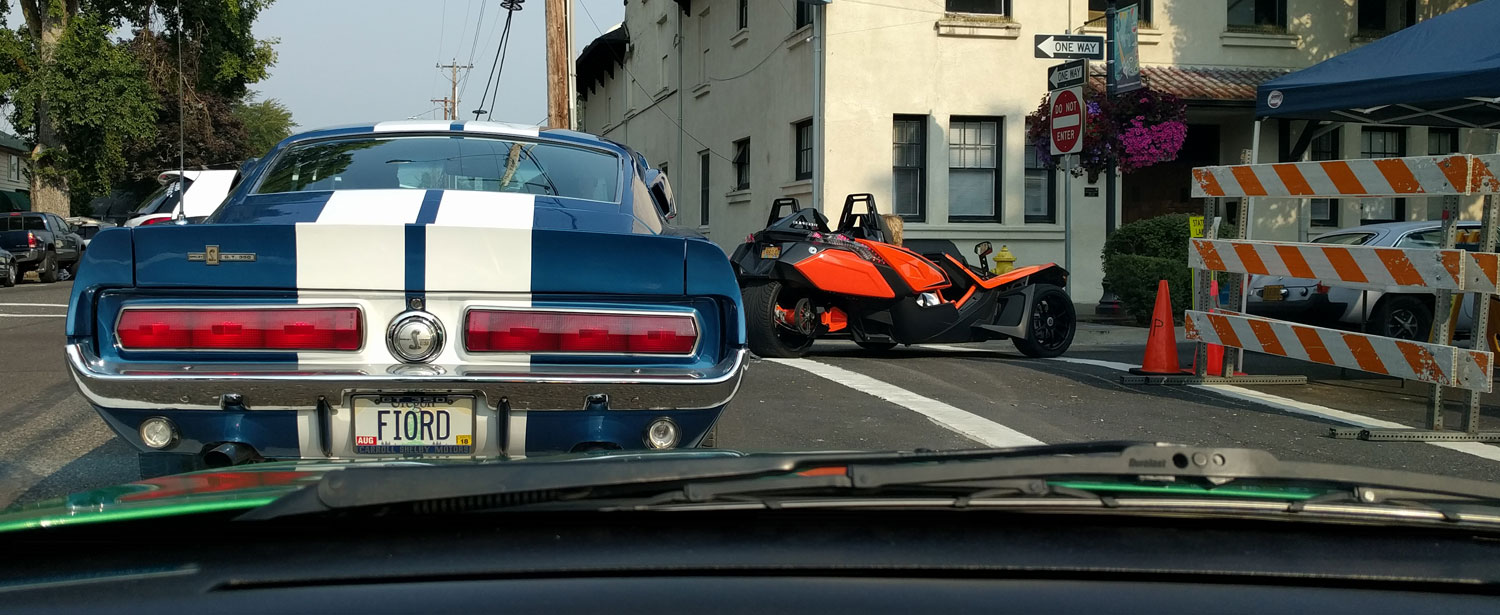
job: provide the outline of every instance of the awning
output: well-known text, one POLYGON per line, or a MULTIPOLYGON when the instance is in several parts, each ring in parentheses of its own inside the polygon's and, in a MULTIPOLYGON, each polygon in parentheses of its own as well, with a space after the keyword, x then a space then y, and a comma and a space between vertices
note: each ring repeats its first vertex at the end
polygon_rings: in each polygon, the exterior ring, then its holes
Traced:
POLYGON ((1500 28, 1500 2, 1486 0, 1416 24, 1351 51, 1260 85, 1256 97, 1256 116, 1262 117, 1405 125, 1454 126, 1477 128, 1500 128, 1500 46, 1495 39, 1500 28))
POLYGON ((628 28, 622 23, 611 28, 589 43, 580 53, 575 63, 577 94, 580 100, 587 100, 588 94, 596 83, 602 83, 606 76, 614 78, 616 66, 622 66, 629 37, 628 28))
MULTIPOLYGON (((1171 94, 1188 102, 1234 102, 1249 106, 1255 99, 1257 86, 1268 81, 1288 74, 1289 69, 1261 68, 1237 68, 1166 66, 1142 66, 1143 82, 1153 90, 1171 94)), ((1096 63, 1091 66, 1091 86, 1100 90, 1104 89, 1104 69, 1102 63, 1096 63)))
POLYGON ((28 192, 20 191, 0 191, 0 211, 12 212, 19 211, 31 211, 31 203, 28 192))

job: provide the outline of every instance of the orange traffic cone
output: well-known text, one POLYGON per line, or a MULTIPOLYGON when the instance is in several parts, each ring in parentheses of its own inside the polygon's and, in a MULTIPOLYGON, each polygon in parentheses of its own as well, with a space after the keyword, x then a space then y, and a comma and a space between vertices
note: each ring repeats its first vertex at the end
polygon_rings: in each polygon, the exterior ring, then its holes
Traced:
MULTIPOLYGON (((1207 344, 1207 374, 1213 376, 1220 376, 1223 369, 1224 346, 1216 344, 1207 344)), ((1219 293, 1219 286, 1217 280, 1211 280, 1210 285, 1210 295, 1217 298, 1219 293)), ((1192 367, 1183 371, 1186 373, 1197 374, 1197 355, 1195 352, 1192 367)))
POLYGON ((1182 373, 1177 350, 1168 282, 1162 279, 1159 284, 1149 336, 1141 367, 1130 369, 1132 373, 1146 375, 1176 375, 1182 373))

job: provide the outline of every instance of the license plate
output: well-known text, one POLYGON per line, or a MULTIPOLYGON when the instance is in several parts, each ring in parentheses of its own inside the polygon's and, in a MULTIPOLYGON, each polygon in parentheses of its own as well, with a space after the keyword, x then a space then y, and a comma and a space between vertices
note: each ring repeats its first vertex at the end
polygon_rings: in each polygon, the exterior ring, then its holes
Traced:
POLYGON ((475 399, 470 396, 410 394, 353 396, 355 452, 359 454, 441 455, 473 454, 474 415, 475 399))
POLYGON ((1269 285, 1262 288, 1261 293, 1261 297, 1263 301, 1281 301, 1283 298, 1283 286, 1279 285, 1269 285))
POLYGON ((780 257, 781 250, 780 246, 764 246, 761 251, 761 258, 766 259, 776 259, 780 257))

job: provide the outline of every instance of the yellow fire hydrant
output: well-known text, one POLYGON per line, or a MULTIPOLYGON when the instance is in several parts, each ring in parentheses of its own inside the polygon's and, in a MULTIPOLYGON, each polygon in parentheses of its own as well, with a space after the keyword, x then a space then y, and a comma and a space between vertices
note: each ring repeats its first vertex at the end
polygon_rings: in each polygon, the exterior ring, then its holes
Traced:
POLYGON ((1004 244, 998 251, 992 258, 994 262, 994 267, 991 272, 997 275, 1007 273, 1014 269, 1015 256, 1004 244))

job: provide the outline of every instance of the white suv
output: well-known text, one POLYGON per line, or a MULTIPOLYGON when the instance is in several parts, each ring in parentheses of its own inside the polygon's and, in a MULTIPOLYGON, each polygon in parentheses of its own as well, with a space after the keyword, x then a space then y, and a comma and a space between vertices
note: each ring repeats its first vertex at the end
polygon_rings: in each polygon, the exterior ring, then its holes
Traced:
POLYGON ((131 227, 169 222, 176 218, 180 212, 183 217, 193 220, 200 219, 212 213, 226 197, 233 185, 237 172, 232 170, 189 170, 180 172, 186 197, 179 199, 179 171, 164 172, 157 179, 163 186, 147 197, 126 222, 124 226, 131 227))

